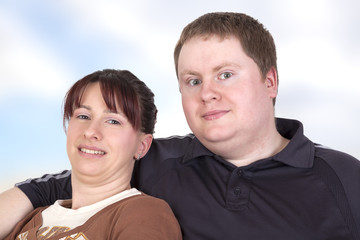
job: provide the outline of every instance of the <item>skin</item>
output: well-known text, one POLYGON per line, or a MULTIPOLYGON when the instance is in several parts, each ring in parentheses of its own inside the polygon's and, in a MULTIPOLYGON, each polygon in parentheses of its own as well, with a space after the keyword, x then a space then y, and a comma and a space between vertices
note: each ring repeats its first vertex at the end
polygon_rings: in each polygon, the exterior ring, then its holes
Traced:
POLYGON ((67 152, 72 168, 73 204, 72 208, 74 209, 94 203, 130 188, 130 181, 134 164, 134 158, 145 155, 152 141, 152 135, 143 133, 134 129, 124 114, 120 110, 118 113, 110 112, 103 99, 98 82, 87 86, 82 99, 80 107, 74 111, 74 115, 70 118, 67 131, 67 152))
MULTIPOLYGON (((73 199, 72 208, 75 209, 92 204, 125 190, 130 188, 130 181, 135 158, 144 156, 147 152, 152 142, 152 135, 143 133, 139 131, 135 131, 121 111, 114 113, 109 112, 102 97, 98 83, 94 83, 89 85, 84 93, 81 105, 83 106, 76 110, 70 120, 67 131, 67 151, 72 167, 72 175, 73 199), (83 153, 79 148, 101 151, 106 154, 83 153)), ((15 187, 0 194, 0 219, 7 221, 1 221, 0 236, 0 240, 9 234, 13 227, 31 211, 33 210, 33 206, 25 194, 19 188, 15 187)))
POLYGON ((274 111, 273 100, 277 94, 277 79, 276 72, 272 67, 263 79, 256 63, 244 52, 238 39, 234 37, 222 39, 213 35, 207 38, 197 37, 188 40, 183 46, 179 56, 178 72, 179 86, 181 93, 183 110, 190 128, 202 143, 211 151, 237 166, 247 165, 257 160, 274 155, 285 147, 288 141, 277 132, 274 119, 274 111))
POLYGON ((0 239, 4 239, 8 235, 15 225, 29 213, 33 208, 32 204, 25 194, 18 188, 14 187, 0 194, 0 203, 1 201, 0 208, 0 239))
MULTIPOLYGON (((211 36, 207 40, 198 37, 189 40, 184 44, 179 57, 178 75, 184 113, 190 128, 202 143, 211 151, 237 166, 244 166, 263 158, 271 156, 282 150, 289 141, 281 137, 276 130, 274 119, 274 108, 271 100, 277 95, 276 71, 271 68, 263 79, 258 68, 251 58, 245 54, 238 40, 232 36, 222 41, 216 36, 211 36)), ((0 219, 7 219, 8 228, 0 228, 0 236, 5 236, 16 223, 22 219, 21 213, 30 212, 31 204, 27 198, 19 189, 14 188, 0 195, 0 219), (20 204, 15 208, 8 207, 15 199, 20 204)), ((86 190, 94 189, 101 194, 100 187, 89 186, 86 190)))

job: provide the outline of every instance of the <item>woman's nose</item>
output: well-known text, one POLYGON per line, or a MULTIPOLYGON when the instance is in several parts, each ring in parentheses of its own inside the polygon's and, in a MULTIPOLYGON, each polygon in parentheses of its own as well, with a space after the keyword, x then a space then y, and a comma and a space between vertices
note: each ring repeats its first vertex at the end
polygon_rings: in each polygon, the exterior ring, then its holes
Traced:
POLYGON ((101 140, 102 138, 101 127, 99 123, 95 122, 91 122, 85 130, 84 133, 84 137, 91 140, 101 140))

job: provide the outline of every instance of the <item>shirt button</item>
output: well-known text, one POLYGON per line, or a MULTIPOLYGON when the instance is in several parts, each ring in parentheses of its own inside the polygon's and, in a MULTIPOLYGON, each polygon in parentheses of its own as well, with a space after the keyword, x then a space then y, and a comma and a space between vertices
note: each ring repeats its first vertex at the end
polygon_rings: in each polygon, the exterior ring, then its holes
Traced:
POLYGON ((242 191, 240 187, 235 187, 233 191, 234 193, 234 195, 239 196, 240 195, 242 191))
POLYGON ((237 175, 240 177, 242 177, 244 175, 244 171, 240 169, 240 170, 237 171, 237 175))

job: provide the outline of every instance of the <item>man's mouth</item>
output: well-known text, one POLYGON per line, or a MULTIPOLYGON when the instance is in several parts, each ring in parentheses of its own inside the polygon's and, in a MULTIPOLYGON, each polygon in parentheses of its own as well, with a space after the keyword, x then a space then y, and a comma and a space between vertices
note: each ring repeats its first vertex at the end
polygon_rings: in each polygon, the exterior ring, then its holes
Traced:
POLYGON ((210 111, 206 113, 202 116, 205 120, 215 120, 220 118, 229 112, 228 110, 213 110, 215 111, 210 111))

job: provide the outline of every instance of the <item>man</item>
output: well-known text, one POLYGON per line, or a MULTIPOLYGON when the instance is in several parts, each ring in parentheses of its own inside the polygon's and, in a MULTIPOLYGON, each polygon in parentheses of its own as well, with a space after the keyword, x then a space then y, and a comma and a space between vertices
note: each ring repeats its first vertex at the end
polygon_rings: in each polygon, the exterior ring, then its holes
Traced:
MULTIPOLYGON (((325 148, 312 142, 304 136, 302 124, 295 120, 275 119, 274 108, 278 85, 275 44, 270 33, 258 22, 247 15, 236 13, 210 13, 202 16, 185 27, 175 49, 174 58, 184 112, 188 123, 194 135, 155 140, 148 154, 135 165, 132 185, 140 190, 167 201, 172 208, 182 228, 184 239, 360 239, 360 162, 349 155, 325 148)), ((51 203, 59 198, 67 198, 70 187, 69 178, 62 175, 53 175, 17 185, 30 199, 34 207, 51 203)), ((33 208, 22 192, 15 188, 3 196, 1 203, 8 206, 17 194, 21 207, 11 215, 33 208)))

